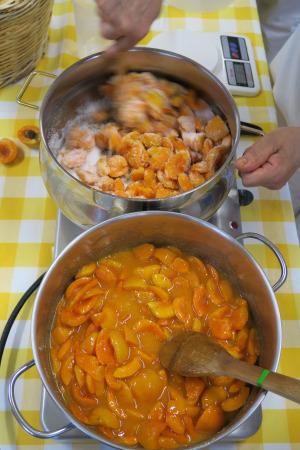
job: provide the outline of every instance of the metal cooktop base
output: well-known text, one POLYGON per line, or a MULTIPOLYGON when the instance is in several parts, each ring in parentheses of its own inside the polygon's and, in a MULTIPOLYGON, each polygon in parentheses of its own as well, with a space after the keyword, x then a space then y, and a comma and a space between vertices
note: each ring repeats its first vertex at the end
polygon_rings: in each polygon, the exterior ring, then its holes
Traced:
MULTIPOLYGON (((242 232, 241 223, 239 197, 240 199, 239 191, 236 189, 231 189, 226 200, 209 221, 216 226, 234 237, 238 236, 242 232)), ((86 230, 86 227, 82 228, 72 222, 59 211, 57 218, 57 222, 54 253, 54 257, 57 257, 60 252, 76 237, 81 233, 86 230)), ((179 211, 178 212, 198 218, 199 214, 198 204, 195 203, 179 211)), ((110 218, 107 214, 103 213, 103 221, 110 218)))
MULTIPOLYGON (((214 215, 209 221, 229 234, 235 237, 242 232, 240 213, 240 206, 242 195, 237 189, 232 189, 229 194, 227 199, 214 215)), ((68 421, 64 414, 59 410, 43 386, 42 386, 41 405, 41 412, 40 417, 42 426, 47 432, 61 427, 68 423, 68 421)), ((83 229, 73 223, 68 219, 59 211, 57 220, 57 224, 55 246, 54 256, 57 257, 60 252, 65 248, 68 243, 84 231, 83 229)), ((221 441, 226 443, 241 441, 251 436, 257 432, 261 425, 262 419, 262 411, 260 406, 250 417, 249 419, 232 433, 221 441)), ((81 440, 89 437, 77 429, 73 429, 58 438, 58 439, 81 440)), ((197 207, 197 203, 180 212, 199 218, 197 207)), ((111 450, 112 447, 99 443, 99 450, 111 450)), ((213 450, 218 444, 209 448, 213 450)))

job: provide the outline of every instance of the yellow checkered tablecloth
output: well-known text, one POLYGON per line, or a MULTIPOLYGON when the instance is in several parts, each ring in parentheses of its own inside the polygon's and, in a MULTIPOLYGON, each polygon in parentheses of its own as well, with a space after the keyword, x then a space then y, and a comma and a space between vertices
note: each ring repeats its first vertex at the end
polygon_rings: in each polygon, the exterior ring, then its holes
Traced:
MULTIPOLYGON (((0 167, 0 332, 20 296, 28 287, 51 263, 57 210, 45 190, 40 174, 37 151, 23 148, 24 158, 13 165, 0 167)), ((281 312, 283 332, 283 343, 279 371, 294 377, 300 376, 300 253, 288 187, 278 192, 272 192, 262 189, 253 189, 256 201, 242 210, 243 230, 262 233, 276 244, 285 256, 289 269, 288 281, 276 295, 281 312)), ((256 98, 237 97, 236 101, 240 111, 241 119, 259 124, 267 131, 276 125, 276 118, 268 71, 255 0, 235 0, 230 7, 217 12, 203 13, 188 12, 168 6, 164 7, 161 17, 155 22, 152 31, 144 41, 145 45, 153 34, 168 29, 184 29, 238 33, 249 37, 254 47, 262 91, 256 98)), ((7 398, 7 378, 13 371, 32 358, 30 335, 31 300, 23 309, 10 335, 5 353, 0 376, 0 450, 20 449, 69 450, 73 448, 97 449, 99 445, 91 443, 77 443, 38 440, 26 434, 16 423, 9 410, 7 398)), ((214 448, 236 450, 300 450, 300 409, 296 404, 269 393, 263 405, 263 423, 258 433, 243 443, 225 445, 221 443, 214 448)), ((39 64, 38 69, 58 73, 76 61, 76 38, 71 0, 56 0, 51 23, 49 45, 46 55, 39 64)), ((37 114, 16 104, 15 99, 22 82, 0 89, 0 137, 15 137, 18 129, 25 124, 37 123, 37 114)), ((18 384, 17 395, 20 406, 29 422, 39 428, 40 383, 36 369, 30 369, 18 384)), ((278 268, 275 260, 261 244, 251 244, 248 248, 262 265, 272 281, 278 276, 278 268)), ((30 100, 37 103, 41 100, 45 88, 40 85, 31 87, 30 100)), ((250 139, 242 138, 239 153, 250 144, 250 139)))

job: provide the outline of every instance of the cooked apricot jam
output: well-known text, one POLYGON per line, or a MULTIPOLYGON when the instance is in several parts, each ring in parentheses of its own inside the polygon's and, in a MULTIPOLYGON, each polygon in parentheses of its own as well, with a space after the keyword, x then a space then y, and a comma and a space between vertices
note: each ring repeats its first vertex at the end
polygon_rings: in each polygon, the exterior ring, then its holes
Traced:
POLYGON ((254 364, 259 352, 256 331, 251 325, 247 302, 236 291, 228 280, 214 267, 195 256, 190 256, 173 247, 156 248, 153 244, 143 244, 132 249, 116 253, 82 267, 66 290, 59 304, 51 334, 51 353, 53 370, 67 405, 77 419, 115 442, 131 446, 139 444, 148 449, 175 448, 206 439, 224 426, 248 398, 249 388, 244 383, 225 376, 214 376, 199 378, 186 378, 166 372, 160 364, 158 353, 163 341, 184 330, 192 330, 212 336, 233 356, 254 364))

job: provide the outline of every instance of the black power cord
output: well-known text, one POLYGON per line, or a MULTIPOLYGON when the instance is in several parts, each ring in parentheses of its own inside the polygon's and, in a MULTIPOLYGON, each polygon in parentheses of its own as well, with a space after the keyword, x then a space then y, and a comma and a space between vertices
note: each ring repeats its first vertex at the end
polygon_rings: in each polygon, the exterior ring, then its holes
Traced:
POLYGON ((5 347, 7 340, 9 334, 13 324, 16 319, 18 314, 24 305, 30 297, 40 285, 45 275, 45 273, 43 273, 27 290, 22 296, 13 310, 4 328, 0 341, 0 366, 1 364, 2 358, 5 347))

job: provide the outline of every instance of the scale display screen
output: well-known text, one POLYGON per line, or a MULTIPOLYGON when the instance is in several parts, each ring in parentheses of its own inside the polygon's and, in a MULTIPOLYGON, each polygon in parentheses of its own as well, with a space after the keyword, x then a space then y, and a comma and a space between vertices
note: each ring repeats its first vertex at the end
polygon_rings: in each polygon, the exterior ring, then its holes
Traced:
POLYGON ((233 86, 236 86, 252 88, 254 87, 254 83, 253 76, 250 64, 251 63, 226 60, 225 63, 226 70, 228 83, 233 86))
POLYGON ((221 41, 224 58, 227 59, 245 61, 249 61, 249 58, 245 39, 241 37, 227 35, 221 35, 221 41))
POLYGON ((236 84, 242 86, 246 86, 248 85, 245 71, 244 64, 242 63, 233 62, 234 69, 236 80, 236 84))
POLYGON ((228 42, 230 54, 230 57, 233 59, 241 60, 242 58, 241 51, 238 38, 229 36, 231 37, 228 37, 228 42))

